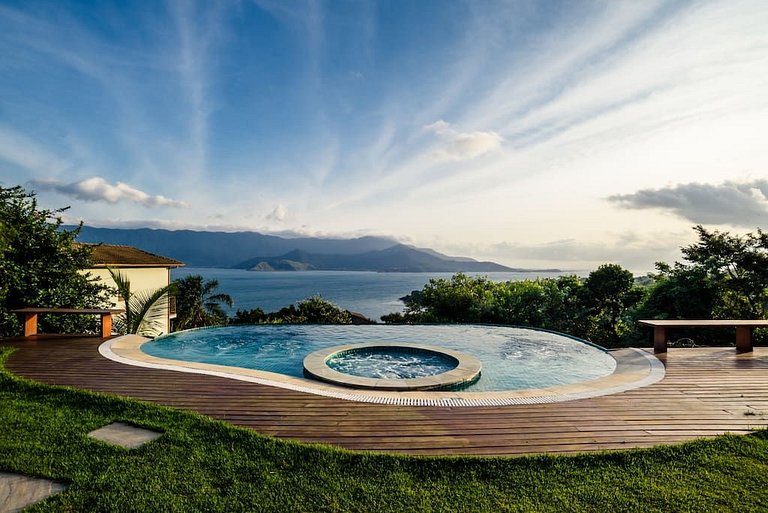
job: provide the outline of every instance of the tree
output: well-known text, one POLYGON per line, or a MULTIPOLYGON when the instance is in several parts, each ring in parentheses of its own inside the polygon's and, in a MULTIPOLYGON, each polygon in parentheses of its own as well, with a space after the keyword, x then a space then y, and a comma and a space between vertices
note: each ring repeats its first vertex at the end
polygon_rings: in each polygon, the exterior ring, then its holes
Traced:
POLYGON ((230 319, 231 323, 236 325, 243 324, 262 324, 268 322, 268 315, 260 308, 249 310, 237 310, 234 317, 230 319))
POLYGON ((584 283, 585 303, 589 309, 589 322, 588 335, 591 340, 604 344, 614 344, 633 329, 634 323, 632 319, 628 314, 628 310, 639 304, 644 296, 644 290, 635 285, 632 273, 616 264, 603 264, 590 273, 584 283))
POLYGON ((299 316, 303 319, 301 323, 314 324, 349 324, 353 321, 349 312, 326 300, 319 296, 313 296, 299 302, 297 308, 299 316))
POLYGON ((744 236, 731 235, 727 232, 709 231, 699 225, 694 228, 699 238, 698 242, 683 248, 682 252, 691 269, 696 269, 718 285, 719 298, 711 314, 716 318, 764 319, 768 314, 768 235, 758 228, 756 233, 748 233, 744 236))
POLYGON ((313 296, 300 301, 296 305, 292 304, 275 312, 266 313, 260 308, 248 311, 238 311, 232 320, 232 324, 351 324, 353 321, 351 313, 328 301, 319 296, 313 296))
POLYGON ((646 299, 637 312, 637 319, 711 319, 719 300, 719 284, 707 272, 704 268, 676 263, 672 266, 659 261, 656 265, 658 272, 649 275, 653 281, 646 299))
POLYGON ((170 284, 157 290, 134 293, 131 289, 131 284, 126 275, 109 267, 108 270, 117 287, 118 295, 125 300, 125 311, 117 316, 115 327, 117 332, 150 336, 160 335, 163 325, 162 321, 166 318, 168 310, 168 297, 175 289, 175 284, 170 284))
POLYGON ((495 284, 485 277, 470 277, 462 273, 456 273, 450 280, 442 279, 432 279, 419 291, 415 291, 404 298, 405 308, 405 317, 416 322, 434 323, 445 322, 455 323, 484 322, 488 318, 493 307, 495 284))
MULTIPOLYGON (((68 230, 61 229, 62 222, 59 214, 67 209, 49 210, 39 208, 34 194, 19 186, 8 188, 0 187, 0 337, 18 335, 21 331, 20 321, 10 310, 27 307, 109 308, 108 288, 83 271, 90 266, 90 248, 73 244, 80 229, 68 230)), ((84 316, 42 316, 39 326, 39 332, 98 332, 98 321, 84 316)))
POLYGON ((221 305, 222 304, 232 307, 233 303, 232 299, 228 294, 215 292, 219 285, 218 280, 209 280, 203 281, 202 275, 191 275, 174 281, 176 289, 177 307, 176 329, 184 329, 225 324, 229 321, 221 305))

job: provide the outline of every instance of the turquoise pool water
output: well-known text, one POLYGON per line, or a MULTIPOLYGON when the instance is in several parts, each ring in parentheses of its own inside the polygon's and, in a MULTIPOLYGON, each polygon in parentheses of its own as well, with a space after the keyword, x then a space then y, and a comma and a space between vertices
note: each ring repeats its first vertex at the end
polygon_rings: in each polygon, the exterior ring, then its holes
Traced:
POLYGON ((452 370, 459 364, 458 360, 448 355, 411 349, 405 350, 397 348, 379 348, 358 349, 337 353, 326 360, 326 364, 332 369, 342 373, 361 377, 387 379, 411 379, 436 375, 452 370))
POLYGON ((566 336, 532 329, 477 325, 395 326, 374 325, 370 326, 259 325, 223 327, 180 332, 158 338, 143 345, 142 350, 149 355, 171 359, 223 365, 267 371, 303 378, 303 360, 309 353, 332 346, 370 342, 395 342, 433 345, 464 352, 480 360, 483 366, 480 380, 462 390, 469 392, 518 390, 576 383, 610 375, 616 367, 615 359, 602 349, 566 336))

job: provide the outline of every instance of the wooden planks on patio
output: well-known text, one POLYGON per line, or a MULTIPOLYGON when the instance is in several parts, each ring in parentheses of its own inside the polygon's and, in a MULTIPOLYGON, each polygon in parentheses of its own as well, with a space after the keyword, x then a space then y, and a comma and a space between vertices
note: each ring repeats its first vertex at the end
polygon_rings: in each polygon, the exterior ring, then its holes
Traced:
POLYGON ((6 367, 16 374, 47 383, 112 393, 161 404, 189 409, 270 435, 309 442, 323 442, 351 449, 438 455, 464 454, 481 455, 516 455, 532 453, 563 453, 650 446, 731 432, 746 433, 755 427, 768 426, 768 348, 757 348, 751 353, 737 354, 733 348, 672 349, 662 357, 668 375, 656 385, 608 396, 554 404, 462 408, 387 406, 339 400, 272 387, 210 376, 134 367, 107 360, 96 351, 102 339, 82 337, 37 337, 27 339, 3 340, 0 344, 20 348, 9 360, 6 367))

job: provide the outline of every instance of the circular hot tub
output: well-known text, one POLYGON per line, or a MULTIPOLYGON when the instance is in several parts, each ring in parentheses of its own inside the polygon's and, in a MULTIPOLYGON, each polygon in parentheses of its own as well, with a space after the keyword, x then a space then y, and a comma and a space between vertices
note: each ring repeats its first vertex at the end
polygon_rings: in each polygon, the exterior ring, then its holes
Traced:
POLYGON ((456 389, 473 383, 479 379, 482 365, 478 359, 466 354, 445 348, 419 344, 374 342, 369 343, 334 346, 313 352, 303 360, 305 376, 337 385, 355 388, 397 391, 418 390, 441 390, 456 389))

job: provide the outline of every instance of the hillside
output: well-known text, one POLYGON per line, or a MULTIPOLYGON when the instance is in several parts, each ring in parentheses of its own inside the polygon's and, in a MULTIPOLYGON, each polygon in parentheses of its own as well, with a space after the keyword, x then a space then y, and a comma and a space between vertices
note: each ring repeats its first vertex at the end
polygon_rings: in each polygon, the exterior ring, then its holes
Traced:
POLYGON ((430 249, 403 245, 390 238, 369 236, 350 239, 315 238, 311 237, 290 238, 251 232, 216 232, 185 230, 92 228, 84 226, 78 238, 79 242, 118 244, 134 246, 149 252, 179 260, 192 267, 240 268, 265 271, 338 270, 397 272, 476 272, 521 271, 491 262, 480 262, 470 258, 447 256, 430 249))
POLYGON ((137 229, 120 229, 96 228, 84 226, 78 238, 79 242, 87 242, 131 245, 153 253, 180 260, 193 267, 231 267, 256 255, 275 257, 297 249, 320 254, 353 254, 384 249, 392 246, 396 241, 387 238, 370 236, 350 239, 300 238, 287 238, 253 232, 217 232, 182 230, 177 231, 145 228, 137 229))
POLYGON ((257 257, 249 259, 235 266, 237 268, 259 271, 284 270, 340 270, 394 272, 484 272, 514 271, 513 269, 491 262, 481 262, 464 258, 455 260, 432 251, 428 252, 400 244, 385 249, 350 255, 330 254, 313 254, 305 251, 295 250, 277 257, 257 257))

